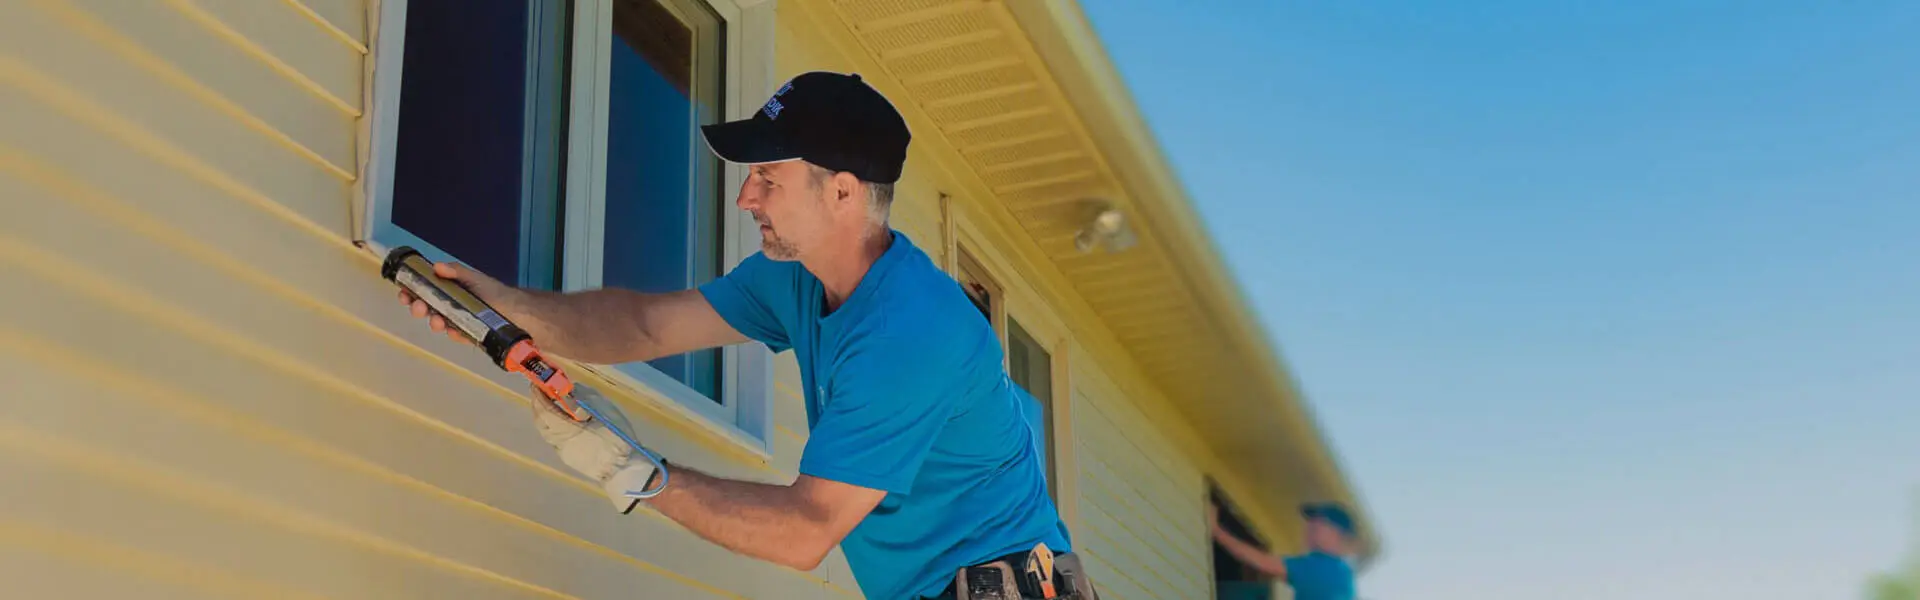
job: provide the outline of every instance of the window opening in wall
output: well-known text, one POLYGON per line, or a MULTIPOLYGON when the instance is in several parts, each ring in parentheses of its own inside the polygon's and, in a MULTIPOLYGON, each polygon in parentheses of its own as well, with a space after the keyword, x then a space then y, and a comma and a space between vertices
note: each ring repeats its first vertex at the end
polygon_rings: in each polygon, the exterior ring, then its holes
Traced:
MULTIPOLYGON (((381 19, 405 18, 398 35, 382 36, 375 54, 374 161, 368 171, 367 235, 380 247, 413 246, 435 261, 458 261, 517 286, 553 290, 617 287, 648 292, 689 289, 712 280, 758 241, 731 211, 727 166, 704 148, 698 127, 723 121, 744 102, 728 77, 744 59, 771 60, 771 5, 740 6, 733 0, 385 0, 381 19), (746 37, 731 30, 743 22, 758 34, 746 37)), ((618 365, 602 373, 639 383, 763 443, 770 424, 766 403, 767 353, 763 347, 735 346, 618 365)), ((763 84, 739 84, 757 95, 763 84)))
MULTIPOLYGON (((613 4, 605 178, 605 213, 601 285, 650 292, 677 291, 707 282, 722 274, 724 202, 722 198, 722 163, 703 147, 697 127, 718 122, 723 118, 723 22, 702 0, 618 0, 613 4)), ((654 359, 647 364, 710 399, 719 400, 720 348, 654 359)))
MULTIPOLYGON (((1212 541, 1215 588, 1217 600, 1263 600, 1271 598, 1273 587, 1271 579, 1258 571, 1246 566, 1217 541, 1212 541)), ((1210 486, 1209 499, 1220 508, 1219 520, 1223 528, 1241 539, 1246 540, 1263 550, 1267 549, 1266 544, 1252 532, 1241 516, 1218 489, 1210 486)))

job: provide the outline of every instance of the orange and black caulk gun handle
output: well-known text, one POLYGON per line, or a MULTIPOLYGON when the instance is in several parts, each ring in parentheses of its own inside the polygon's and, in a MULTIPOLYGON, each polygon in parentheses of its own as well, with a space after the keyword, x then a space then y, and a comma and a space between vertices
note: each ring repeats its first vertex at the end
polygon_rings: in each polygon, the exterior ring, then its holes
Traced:
POLYGON ((450 326, 457 329, 480 346, 496 365, 507 371, 522 374, 564 412, 578 422, 588 421, 592 416, 572 398, 573 383, 563 371, 545 360, 527 333, 504 317, 458 282, 439 277, 433 273, 433 263, 412 247, 402 246, 390 250, 382 265, 382 276, 399 285, 424 302, 450 326))
POLYGON ((530 335, 512 323, 462 285, 433 274, 434 263, 412 247, 400 246, 389 251, 382 264, 382 276, 399 285, 427 304, 431 310, 480 346, 498 367, 524 376, 563 412, 579 423, 597 419, 636 452, 652 462, 658 474, 657 483, 652 489, 626 491, 624 495, 634 498, 648 498, 663 492, 669 476, 663 459, 641 445, 615 423, 600 417, 590 403, 575 399, 573 382, 562 370, 546 361, 534 345, 530 335))

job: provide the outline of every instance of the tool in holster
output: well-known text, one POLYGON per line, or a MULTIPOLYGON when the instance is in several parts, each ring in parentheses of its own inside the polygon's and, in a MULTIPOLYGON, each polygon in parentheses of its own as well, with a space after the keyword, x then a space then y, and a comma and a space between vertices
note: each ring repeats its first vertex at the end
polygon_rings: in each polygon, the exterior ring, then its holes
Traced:
POLYGON ((433 273, 433 262, 412 247, 398 246, 388 252, 382 264, 381 276, 399 285, 424 302, 450 325, 480 346, 496 365, 507 371, 521 374, 564 414, 581 423, 597 419, 636 452, 652 462, 659 475, 657 485, 651 490, 628 490, 624 495, 634 498, 648 498, 659 494, 668 484, 668 472, 662 459, 642 446, 612 421, 602 417, 590 403, 577 401, 574 395, 575 384, 560 368, 547 362, 526 332, 512 323, 458 282, 442 278, 433 273))
POLYGON ((1051 600, 1057 596, 1054 581, 1054 557, 1052 551, 1043 543, 1039 543, 1028 554, 1024 570, 1022 585, 1024 592, 1045 600, 1051 600))
POLYGON ((986 562, 961 568, 957 573, 951 596, 957 600, 1098 600, 1098 594, 1081 568, 1078 557, 1072 554, 1056 555, 1042 542, 1029 551, 1011 554, 986 562))

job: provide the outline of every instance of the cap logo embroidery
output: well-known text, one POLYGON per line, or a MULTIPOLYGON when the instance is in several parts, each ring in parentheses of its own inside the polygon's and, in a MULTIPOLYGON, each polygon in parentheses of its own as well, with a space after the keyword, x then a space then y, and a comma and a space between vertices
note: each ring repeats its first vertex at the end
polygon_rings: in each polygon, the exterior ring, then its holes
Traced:
POLYGON ((793 82, 789 81, 776 91, 773 96, 763 107, 762 112, 767 115, 770 119, 777 119, 784 108, 783 104, 779 101, 779 97, 785 93, 791 90, 793 82))

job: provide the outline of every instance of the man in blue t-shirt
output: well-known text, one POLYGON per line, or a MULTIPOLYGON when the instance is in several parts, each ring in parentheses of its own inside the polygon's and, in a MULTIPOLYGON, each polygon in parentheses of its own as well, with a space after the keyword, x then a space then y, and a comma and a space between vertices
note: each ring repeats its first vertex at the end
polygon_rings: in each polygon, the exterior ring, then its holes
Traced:
MULTIPOLYGON (((1072 555, 1070 538, 1047 492, 1040 454, 1022 410, 1020 393, 1005 371, 997 337, 956 283, 907 237, 889 227, 887 215, 911 138, 903 118, 886 99, 856 76, 815 72, 789 80, 752 118, 702 128, 709 148, 726 161, 749 166, 736 203, 758 223, 763 248, 722 277, 691 290, 654 294, 608 289, 563 294, 517 289, 456 265, 440 265, 439 275, 463 282, 554 354, 596 364, 641 361, 751 340, 797 356, 810 432, 794 483, 783 485, 727 480, 674 464, 663 492, 644 502, 702 537, 736 552, 798 569, 811 570, 836 546, 843 549, 859 585, 869 598, 967 597, 954 583, 973 579, 961 570, 1028 553, 1041 544, 1060 556, 1058 579, 1081 582, 1084 599, 1095 597, 1072 555)), ((652 487, 657 473, 647 460, 635 460, 599 420, 578 425, 536 400, 538 428, 567 464, 599 482, 618 509, 629 512, 637 502, 622 492, 652 487)), ((414 304, 415 316, 429 316, 425 304, 414 304)), ((433 315, 432 328, 444 331, 444 321, 433 315)))
POLYGON ((1347 557, 1353 553, 1358 537, 1351 515, 1336 503, 1303 505, 1301 513, 1306 522, 1305 540, 1308 548, 1306 553, 1283 558, 1269 554, 1221 527, 1217 519, 1217 507, 1209 507, 1209 525, 1214 539, 1241 562, 1266 575, 1285 582, 1292 588, 1295 600, 1353 600, 1355 596, 1355 576, 1347 557))

